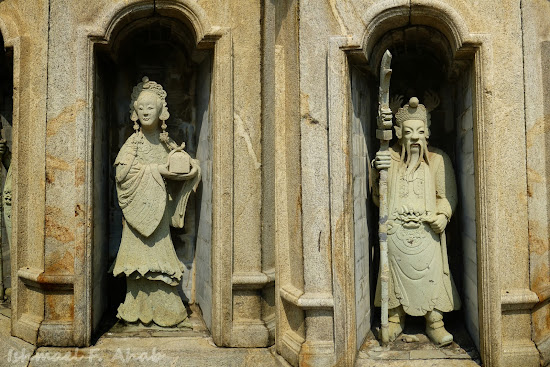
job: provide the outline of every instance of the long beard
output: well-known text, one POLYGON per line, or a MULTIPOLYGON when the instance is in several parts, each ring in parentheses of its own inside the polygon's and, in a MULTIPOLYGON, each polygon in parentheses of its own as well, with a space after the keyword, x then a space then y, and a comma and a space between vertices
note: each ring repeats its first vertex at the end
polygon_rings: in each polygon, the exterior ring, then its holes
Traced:
POLYGON ((419 157, 412 169, 409 169, 412 160, 411 147, 410 141, 405 144, 401 143, 401 154, 400 159, 402 164, 401 166, 407 171, 412 173, 416 171, 423 161, 429 166, 429 162, 427 154, 428 150, 427 149, 427 143, 425 140, 421 140, 418 142, 419 146, 419 157))

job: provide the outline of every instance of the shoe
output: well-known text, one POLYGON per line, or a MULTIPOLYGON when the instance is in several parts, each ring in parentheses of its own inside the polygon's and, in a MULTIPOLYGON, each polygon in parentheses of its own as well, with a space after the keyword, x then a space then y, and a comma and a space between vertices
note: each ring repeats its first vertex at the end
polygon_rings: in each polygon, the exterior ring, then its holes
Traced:
POLYGON ((391 322, 388 322, 388 327, 389 341, 391 342, 395 340, 402 332, 404 327, 404 322, 397 323, 393 322, 389 321, 391 322))
POLYGON ((453 336, 442 326, 434 329, 430 327, 426 327, 426 333, 433 343, 440 347, 446 346, 452 343, 453 341, 453 336))

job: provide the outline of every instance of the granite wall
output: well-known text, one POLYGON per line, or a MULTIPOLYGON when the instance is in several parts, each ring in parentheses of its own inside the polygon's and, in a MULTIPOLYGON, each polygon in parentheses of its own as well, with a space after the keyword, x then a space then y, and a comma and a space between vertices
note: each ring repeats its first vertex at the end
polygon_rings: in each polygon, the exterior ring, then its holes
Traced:
POLYGON ((111 203, 95 201, 94 197, 109 195, 109 188, 93 187, 110 162, 94 155, 114 149, 102 146, 105 131, 94 127, 97 120, 111 121, 106 111, 102 117, 97 85, 102 82, 94 52, 149 17, 170 18, 188 29, 191 46, 210 55, 205 59, 189 55, 203 84, 197 85, 194 117, 197 149, 204 173, 203 182, 195 201, 194 243, 180 252, 189 267, 183 293, 200 304, 216 345, 239 347, 266 347, 275 342, 277 351, 295 365, 353 365, 356 351, 370 326, 367 278, 376 274, 367 262, 368 213, 364 191, 369 157, 363 138, 367 112, 362 104, 360 72, 375 74, 379 57, 378 42, 392 30, 419 27, 436 30, 448 45, 451 61, 471 67, 455 83, 458 107, 444 122, 452 126, 461 201, 458 217, 463 274, 454 274, 462 280, 467 328, 477 341, 485 366, 534 366, 549 361, 549 295, 547 158, 550 34, 548 1, 385 0, 281 1, 147 0, 47 1, 4 0, 0 2, 0 27, 6 48, 13 50, 13 122, 12 147, 16 180, 13 233, 10 255, 13 290, 12 334, 35 344, 87 345, 107 304, 102 292, 107 279, 105 259, 111 256, 104 246, 94 246, 94 238, 105 235, 109 222, 120 222, 120 217, 101 217, 111 203), (358 59, 364 71, 351 69, 358 59))
POLYGON ((370 230, 377 234, 376 220, 372 223, 372 213, 367 213, 367 208, 372 209, 372 204, 369 192, 369 179, 370 161, 374 156, 368 152, 367 141, 373 128, 367 128, 367 123, 374 124, 372 118, 371 97, 366 77, 361 71, 351 68, 350 87, 352 91, 351 101, 352 105, 351 110, 352 171, 353 179, 354 250, 355 256, 355 297, 357 340, 357 349, 361 345, 371 327, 372 316, 372 305, 371 298, 373 282, 371 282, 371 275, 378 273, 372 270, 372 259, 373 245, 370 240, 370 230))
POLYGON ((472 75, 469 68, 461 75, 456 87, 455 94, 456 136, 456 171, 459 205, 455 218, 459 223, 459 229, 458 236, 461 243, 454 243, 459 246, 462 253, 463 274, 453 274, 454 277, 461 276, 462 292, 463 298, 462 302, 466 327, 478 348, 480 347, 479 339, 478 272, 476 229, 476 215, 474 142, 473 105, 472 99, 473 87, 472 75))

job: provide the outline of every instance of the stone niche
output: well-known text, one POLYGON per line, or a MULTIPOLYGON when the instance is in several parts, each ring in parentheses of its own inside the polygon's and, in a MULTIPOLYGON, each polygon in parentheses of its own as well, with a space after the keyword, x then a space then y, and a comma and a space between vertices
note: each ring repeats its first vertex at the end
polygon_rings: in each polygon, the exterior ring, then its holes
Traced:
POLYGON ((127 23, 116 32, 108 43, 96 43, 94 47, 94 79, 93 196, 94 210, 92 284, 92 319, 93 331, 97 334, 101 321, 114 323, 117 306, 125 299, 125 279, 115 279, 109 271, 116 257, 120 243, 124 219, 117 202, 114 161, 121 146, 133 132, 129 109, 132 88, 145 76, 161 84, 167 92, 167 103, 170 117, 167 122, 169 135, 179 144, 186 142, 186 151, 201 162, 202 181, 196 194, 192 194, 188 205, 183 229, 170 229, 177 255, 185 266, 184 276, 180 285, 179 293, 186 304, 199 303, 207 326, 211 328, 212 290, 211 253, 212 150, 210 134, 210 97, 212 66, 212 50, 196 50, 194 32, 182 21, 165 16, 155 15, 127 23))
MULTIPOLYGON (((13 48, 4 48, 4 40, 0 33, 0 128, 1 138, 6 140, 9 151, 3 156, 0 172, 0 188, 2 193, 7 171, 11 158, 12 145, 13 107, 13 48)), ((11 287, 11 261, 9 241, 3 214, 4 208, 2 207, 0 223, 1 255, 1 260, 0 265, 2 268, 0 272, 1 280, 3 284, 4 290, 11 287)))
MULTIPOLYGON (((378 211, 371 199, 369 176, 370 164, 380 146, 375 134, 378 109, 378 77, 381 58, 385 50, 389 49, 393 56, 391 67, 393 71, 390 86, 390 98, 399 95, 404 95, 402 106, 413 96, 417 96, 423 104, 426 91, 434 92, 440 98, 440 104, 431 114, 431 133, 429 144, 445 151, 451 159, 455 170, 459 200, 458 206, 446 230, 450 269, 462 301, 462 310, 446 314, 445 319, 452 334, 454 326, 464 327, 478 349, 480 348, 480 339, 478 309, 478 283, 476 231, 476 191, 474 183, 474 107, 473 100, 474 79, 473 63, 467 59, 457 61, 445 36, 437 30, 426 26, 408 26, 387 32, 373 47, 369 62, 361 58, 349 57, 350 69, 350 104, 353 198, 353 208, 355 267, 355 302, 357 342, 356 348, 360 348, 369 331, 380 324, 380 309, 373 306, 378 270, 379 255, 378 236, 378 211)), ((413 318, 408 316, 407 326, 413 318)), ((395 144, 395 135, 390 145, 395 144)))

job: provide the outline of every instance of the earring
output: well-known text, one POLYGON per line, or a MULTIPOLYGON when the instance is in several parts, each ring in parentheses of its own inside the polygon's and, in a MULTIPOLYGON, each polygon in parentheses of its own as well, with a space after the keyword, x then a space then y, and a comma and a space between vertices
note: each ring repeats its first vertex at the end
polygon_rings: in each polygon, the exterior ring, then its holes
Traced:
POLYGON ((135 132, 139 132, 138 131, 140 127, 137 121, 138 121, 138 117, 136 112, 134 110, 131 115, 131 119, 134 123, 133 128, 135 132))
POLYGON ((161 126, 162 132, 160 133, 160 137, 161 141, 165 142, 167 145, 169 142, 168 132, 166 130, 167 126, 165 122, 165 120, 160 120, 162 121, 162 125, 161 126))

